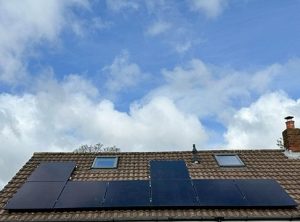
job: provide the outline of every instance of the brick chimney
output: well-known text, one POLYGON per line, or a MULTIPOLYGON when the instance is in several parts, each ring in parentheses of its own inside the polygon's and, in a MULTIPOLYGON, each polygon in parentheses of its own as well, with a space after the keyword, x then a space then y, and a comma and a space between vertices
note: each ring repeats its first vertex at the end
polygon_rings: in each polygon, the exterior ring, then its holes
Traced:
POLYGON ((295 123, 293 120, 294 117, 290 116, 288 116, 284 119, 286 119, 286 128, 282 133, 283 138, 284 146, 287 150, 294 152, 300 152, 300 130, 299 128, 295 128, 295 123))

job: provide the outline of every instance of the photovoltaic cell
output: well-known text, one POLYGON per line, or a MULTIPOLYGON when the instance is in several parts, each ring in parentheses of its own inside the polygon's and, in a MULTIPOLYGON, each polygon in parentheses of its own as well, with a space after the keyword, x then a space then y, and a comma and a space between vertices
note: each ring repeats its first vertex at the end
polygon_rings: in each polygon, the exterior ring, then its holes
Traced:
POLYGON ((41 210, 48 209, 46 210, 52 209, 62 190, 66 182, 26 182, 9 201, 5 207, 5 209, 14 210, 41 210))
POLYGON ((268 179, 259 180, 257 179, 246 179, 248 180, 242 179, 244 180, 235 180, 238 187, 248 201, 248 206, 259 207, 294 207, 298 205, 285 191, 278 183, 277 181, 268 179))
POLYGON ((150 206, 150 186, 149 181, 141 181, 135 180, 137 181, 113 181, 109 182, 109 183, 104 203, 104 207, 145 207, 150 206))
POLYGON ((54 182, 55 181, 67 181, 71 175, 76 166, 76 162, 67 161, 69 162, 42 162, 33 172, 29 177, 27 181, 30 182, 35 182, 50 181, 54 182))
POLYGON ((172 206, 181 207, 197 206, 197 201, 195 192, 190 180, 152 180, 151 182, 152 198, 152 206, 159 207, 163 206, 170 207, 172 206))
POLYGON ((183 160, 176 160, 172 161, 168 160, 154 160, 150 161, 150 172, 151 180, 155 180, 184 179, 182 180, 190 179, 189 173, 185 163, 183 160))
POLYGON ((68 182, 54 207, 56 209, 71 209, 75 208, 79 209, 90 208, 98 208, 102 206, 108 182, 94 181, 71 181, 68 182))
POLYGON ((203 179, 199 180, 193 180, 193 184, 199 199, 199 205, 206 207, 236 207, 247 206, 247 202, 241 193, 233 180, 217 179, 212 180, 208 179, 203 179))

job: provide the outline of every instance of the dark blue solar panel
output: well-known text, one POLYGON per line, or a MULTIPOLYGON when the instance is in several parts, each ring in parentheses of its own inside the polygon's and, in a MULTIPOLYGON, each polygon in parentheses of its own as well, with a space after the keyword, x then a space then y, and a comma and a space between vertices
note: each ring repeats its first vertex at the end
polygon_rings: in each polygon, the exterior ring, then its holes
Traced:
POLYGON ((197 194, 198 194, 199 202, 200 206, 211 207, 230 207, 243 206, 247 206, 247 201, 246 201, 236 185, 233 180, 217 179, 213 180, 207 179, 200 180, 193 180, 193 184, 197 194))
POLYGON ((8 202, 4 209, 13 210, 31 210, 52 209, 62 190, 66 182, 26 182, 8 202))
POLYGON ((48 181, 67 181, 71 175, 76 166, 76 162, 42 162, 33 172, 30 176, 27 181, 32 181, 30 182, 37 181, 35 182, 48 181))
POLYGON ((295 202, 275 180, 270 180, 266 179, 262 180, 254 179, 256 180, 247 179, 249 180, 235 180, 238 187, 248 201, 249 206, 260 207, 294 207, 298 205, 295 202))
POLYGON ((72 181, 68 182, 58 200, 54 208, 58 209, 77 208, 97 208, 101 207, 103 202, 107 186, 107 182, 93 181, 72 181))
POLYGON ((104 203, 104 207, 145 207, 150 206, 150 186, 149 181, 110 181, 109 184, 106 195, 104 203))
POLYGON ((151 161, 150 162, 150 170, 151 180, 156 180, 156 179, 160 180, 167 179, 190 179, 189 173, 185 163, 183 160, 177 160, 173 161, 165 160, 153 160, 151 161))
POLYGON ((194 206, 198 205, 195 192, 191 182, 190 180, 152 180, 151 182, 152 198, 152 206, 158 207, 163 206, 169 207, 173 206, 184 207, 194 206))

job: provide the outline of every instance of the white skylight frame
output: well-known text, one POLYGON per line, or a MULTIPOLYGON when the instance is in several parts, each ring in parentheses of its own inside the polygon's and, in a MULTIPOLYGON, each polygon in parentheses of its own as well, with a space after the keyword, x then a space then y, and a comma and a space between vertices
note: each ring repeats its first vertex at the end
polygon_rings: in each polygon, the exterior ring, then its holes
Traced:
POLYGON ((119 159, 117 156, 96 156, 93 162, 91 169, 116 169, 118 167, 118 163, 119 159), (114 159, 114 161, 112 165, 110 166, 106 166, 98 167, 96 166, 98 158, 99 159, 114 159))
POLYGON ((220 167, 245 167, 245 163, 241 160, 238 154, 214 154, 214 157, 216 161, 220 167), (222 164, 222 161, 223 160, 219 159, 223 157, 234 157, 236 161, 236 163, 225 163, 223 162, 222 164))

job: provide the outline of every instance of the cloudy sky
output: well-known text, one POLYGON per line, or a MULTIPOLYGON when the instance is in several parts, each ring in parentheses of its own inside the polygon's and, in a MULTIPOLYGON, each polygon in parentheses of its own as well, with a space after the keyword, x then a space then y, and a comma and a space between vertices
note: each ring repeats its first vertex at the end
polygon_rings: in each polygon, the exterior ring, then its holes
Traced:
POLYGON ((115 145, 125 151, 189 150, 195 142, 198 149, 259 148, 277 148, 276 141, 284 128, 284 116, 293 115, 300 121, 300 0, 281 1, 231 0, 137 1, 110 0, 102 1, 65 0, 21 0, 0 0, 0 188, 4 185, 29 158, 35 151, 71 151, 83 144, 94 144, 100 142, 108 146, 115 145))

